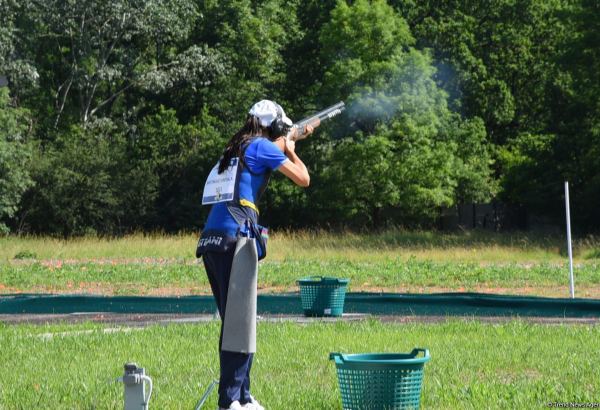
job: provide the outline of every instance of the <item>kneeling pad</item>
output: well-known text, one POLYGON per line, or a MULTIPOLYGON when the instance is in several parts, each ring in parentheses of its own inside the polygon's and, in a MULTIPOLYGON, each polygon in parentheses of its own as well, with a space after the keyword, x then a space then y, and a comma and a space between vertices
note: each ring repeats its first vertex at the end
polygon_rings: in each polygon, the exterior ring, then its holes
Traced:
POLYGON ((256 243, 254 238, 239 237, 233 258, 223 325, 223 336, 221 350, 226 351, 246 353, 254 353, 256 349, 257 288, 258 260, 256 243))

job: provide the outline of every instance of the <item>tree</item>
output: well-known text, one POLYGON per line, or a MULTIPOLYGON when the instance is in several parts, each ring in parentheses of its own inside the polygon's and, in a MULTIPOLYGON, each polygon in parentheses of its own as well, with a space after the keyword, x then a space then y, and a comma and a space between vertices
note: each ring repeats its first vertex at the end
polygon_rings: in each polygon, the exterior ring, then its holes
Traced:
POLYGON ((557 60, 561 54, 563 41, 573 34, 564 15, 571 7, 572 2, 560 0, 526 0, 460 1, 456 0, 443 2, 433 1, 394 0, 393 4, 407 19, 419 46, 430 48, 439 67, 436 79, 439 85, 449 93, 452 106, 469 117, 477 116, 483 119, 489 136, 495 144, 503 145, 507 140, 521 132, 544 133, 551 119, 548 107, 553 104, 553 86, 558 73, 557 60))
POLYGON ((597 2, 584 0, 563 6, 560 23, 569 29, 560 37, 559 52, 549 57, 554 73, 548 95, 552 98, 546 108, 548 119, 545 128, 539 133, 524 131, 509 139, 507 144, 500 150, 500 163, 503 169, 501 182, 503 189, 502 196, 504 200, 524 206, 532 212, 561 222, 564 214, 563 191, 563 181, 568 180, 570 185, 574 224, 590 229, 599 227, 595 209, 589 205, 596 203, 600 193, 600 164, 598 160, 600 152, 600 97, 600 56, 597 45, 600 38, 600 8, 597 2))
MULTIPOLYGON (((53 126, 57 128, 64 114, 74 117, 66 122, 77 120, 86 126, 93 117, 110 116, 111 109, 120 105, 124 97, 133 91, 159 94, 184 83, 196 88, 207 84, 224 69, 220 54, 204 45, 186 45, 185 41, 190 34, 199 15, 194 2, 190 0, 115 0, 99 2, 92 0, 67 1, 54 0, 42 2, 31 2, 23 22, 33 25, 33 30, 23 30, 27 35, 24 45, 37 60, 37 66, 40 71, 41 90, 52 91, 41 104, 52 102, 53 126)), ((43 104, 39 109, 47 109, 43 104)))
POLYGON ((31 123, 26 110, 13 107, 9 96, 9 91, 7 87, 0 87, 0 233, 8 233, 8 227, 4 222, 14 216, 17 211, 22 196, 26 189, 33 184, 28 171, 31 157, 29 141, 31 123))
POLYGON ((304 117, 310 113, 316 111, 327 103, 324 101, 320 101, 318 97, 326 97, 320 94, 325 68, 319 35, 322 28, 330 19, 331 10, 336 6, 336 0, 303 0, 297 2, 296 10, 298 29, 293 35, 287 46, 282 52, 285 64, 286 81, 281 90, 286 103, 286 112, 291 118, 304 117))
POLYGON ((338 225, 430 224, 443 206, 488 200, 498 191, 501 199, 539 214, 562 216, 562 180, 570 180, 575 223, 598 226, 594 205, 600 194, 600 85, 599 29, 600 8, 594 0, 370 0, 265 0, 200 1, 192 0, 0 0, 0 76, 7 76, 11 98, 0 108, 6 118, 0 143, 3 184, 1 221, 11 227, 66 235, 93 232, 110 234, 138 230, 197 228, 207 210, 198 201, 204 180, 226 141, 241 124, 250 105, 265 97, 280 102, 294 120, 341 99, 347 103, 346 114, 325 125, 297 150, 311 171, 313 184, 305 191, 275 177, 261 206, 274 225, 305 226, 316 223, 338 225))
POLYGON ((435 69, 428 53, 413 49, 414 40, 404 19, 384 1, 358 0, 350 6, 341 0, 332 12, 331 21, 323 27, 321 38, 326 65, 324 91, 330 98, 347 100, 354 127, 346 130, 351 137, 335 145, 326 157, 323 175, 325 190, 318 193, 320 203, 327 204, 325 215, 341 209, 347 217, 379 226, 386 210, 396 210, 404 221, 435 218, 439 207, 452 205, 458 200, 488 198, 492 191, 490 184, 485 184, 490 178, 490 156, 484 140, 485 134, 480 122, 463 120, 449 111, 446 101, 447 96, 434 82, 435 69), (471 148, 459 148, 464 140, 471 148))
POLYGON ((189 124, 180 124, 174 110, 161 107, 156 114, 145 117, 140 124, 131 143, 129 157, 132 161, 146 164, 157 181, 158 194, 150 206, 152 213, 146 220, 146 228, 174 230, 184 230, 199 226, 202 213, 201 196, 204 180, 219 157, 226 140, 215 128, 216 119, 210 116, 206 108, 189 124))
POLYGON ((66 237, 91 233, 107 235, 129 231, 146 218, 157 195, 157 179, 146 164, 130 161, 125 154, 127 146, 126 139, 116 126, 109 121, 96 120, 89 123, 85 128, 81 125, 73 125, 69 131, 61 134, 54 142, 43 147, 37 152, 32 171, 36 186, 28 191, 22 203, 23 223, 29 225, 34 232, 55 233, 66 237))
POLYGON ((288 2, 281 0, 270 0, 259 2, 248 0, 236 0, 225 2, 214 0, 209 0, 202 3, 201 11, 203 19, 195 36, 198 41, 203 41, 227 56, 228 66, 227 76, 221 76, 215 79, 214 86, 198 95, 204 99, 201 103, 210 107, 211 113, 221 119, 225 126, 222 131, 228 134, 233 134, 235 128, 244 121, 244 115, 256 101, 266 98, 275 100, 284 105, 282 88, 286 85, 285 63, 282 53, 298 33, 296 17, 296 2, 288 2))
POLYGON ((523 133, 518 136, 509 140, 507 144, 499 150, 499 160, 504 171, 500 181, 503 188, 501 198, 508 203, 523 206, 532 211, 551 215, 555 212, 551 209, 559 206, 562 184, 560 172, 556 165, 554 152, 558 136, 554 134, 539 135, 527 133, 523 133))
POLYGON ((21 37, 17 25, 17 21, 20 14, 24 12, 28 4, 27 0, 20 1, 14 0, 0 0, 0 75, 7 76, 16 95, 20 95, 17 91, 25 92, 35 86, 39 77, 39 73, 33 64, 27 59, 27 53, 20 49, 21 37))

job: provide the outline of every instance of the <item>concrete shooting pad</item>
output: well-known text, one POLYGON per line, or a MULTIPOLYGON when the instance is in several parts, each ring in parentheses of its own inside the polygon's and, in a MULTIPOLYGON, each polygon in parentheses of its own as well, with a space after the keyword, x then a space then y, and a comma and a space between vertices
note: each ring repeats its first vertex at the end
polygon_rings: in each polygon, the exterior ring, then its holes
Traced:
MULTIPOLYGON (((571 299, 467 293, 413 294, 381 293, 348 293, 345 298, 344 319, 354 319, 374 316, 391 320, 395 318, 434 318, 465 317, 507 319, 518 317, 525 318, 572 319, 587 322, 594 322, 600 318, 600 300, 590 299, 571 299)), ((184 320, 201 320, 190 318, 211 317, 217 309, 212 296, 155 297, 147 296, 115 296, 36 294, 13 294, 0 296, 0 321, 11 322, 12 314, 32 318, 36 315, 51 317, 55 315, 67 315, 80 318, 109 317, 124 314, 130 317, 168 317, 184 320)), ((287 318, 301 318, 303 314, 299 293, 284 294, 263 294, 258 296, 258 315, 276 320, 287 318)))

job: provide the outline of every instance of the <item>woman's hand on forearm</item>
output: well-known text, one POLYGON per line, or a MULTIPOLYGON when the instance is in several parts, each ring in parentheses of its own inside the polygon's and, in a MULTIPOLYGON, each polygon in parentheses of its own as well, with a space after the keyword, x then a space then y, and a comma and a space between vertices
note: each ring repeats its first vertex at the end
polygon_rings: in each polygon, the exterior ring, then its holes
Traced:
POLYGON ((287 139, 285 141, 284 152, 289 160, 284 162, 279 169, 285 175, 298 185, 304 187, 308 187, 310 183, 310 177, 307 169, 305 165, 295 152, 295 142, 287 139))

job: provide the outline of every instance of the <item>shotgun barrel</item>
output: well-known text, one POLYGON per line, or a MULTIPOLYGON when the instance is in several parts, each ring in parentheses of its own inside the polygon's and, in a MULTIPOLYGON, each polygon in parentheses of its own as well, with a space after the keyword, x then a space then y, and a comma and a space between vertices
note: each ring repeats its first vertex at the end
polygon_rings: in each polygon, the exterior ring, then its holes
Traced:
POLYGON ((305 118, 296 123, 294 123, 292 127, 298 128, 294 138, 295 141, 305 138, 306 128, 309 124, 316 122, 317 118, 321 122, 328 120, 342 113, 345 109, 345 103, 341 101, 311 116, 305 118))

